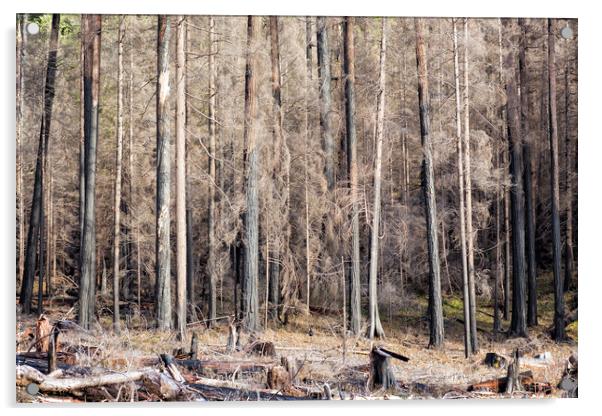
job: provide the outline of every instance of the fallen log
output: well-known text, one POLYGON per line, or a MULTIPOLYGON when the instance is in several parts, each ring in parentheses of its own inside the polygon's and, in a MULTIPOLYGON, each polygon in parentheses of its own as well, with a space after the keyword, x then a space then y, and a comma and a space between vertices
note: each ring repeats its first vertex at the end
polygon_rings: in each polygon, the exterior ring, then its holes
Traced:
POLYGON ((16 369, 16 384, 19 386, 25 386, 32 382, 37 384, 41 392, 56 393, 64 393, 83 389, 89 387, 96 387, 115 384, 121 384, 129 382, 141 380, 143 376, 153 370, 130 371, 123 373, 111 373, 81 377, 56 378, 47 376, 34 368, 26 365, 19 365, 16 369))
POLYGON ((227 387, 223 387, 211 386, 204 384, 190 383, 190 387, 197 390, 205 396, 208 400, 223 401, 282 401, 307 400, 310 398, 305 396, 299 397, 287 395, 268 392, 264 390, 250 390, 227 387))

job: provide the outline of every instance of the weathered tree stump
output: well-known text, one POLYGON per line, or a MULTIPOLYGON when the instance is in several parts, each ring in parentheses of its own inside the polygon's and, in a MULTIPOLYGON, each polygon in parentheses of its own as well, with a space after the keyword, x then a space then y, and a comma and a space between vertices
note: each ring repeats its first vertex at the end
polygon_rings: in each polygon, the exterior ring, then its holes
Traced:
POLYGON ((370 367, 369 388, 373 390, 378 388, 389 389, 396 387, 396 382, 390 361, 391 355, 384 351, 378 347, 373 347, 370 356, 370 367))
POLYGON ((277 365, 272 367, 268 370, 267 377, 267 383, 270 389, 279 390, 283 390, 291 384, 291 378, 289 373, 284 366, 277 365))
POLYGON ((239 344, 237 331, 236 326, 235 326, 233 321, 230 321, 228 326, 229 330, 226 350, 229 354, 230 353, 234 352, 237 348, 239 344))
POLYGON ((520 371, 519 370, 519 353, 517 348, 513 355, 513 362, 509 365, 507 374, 506 383, 505 393, 511 394, 515 391, 520 391, 522 388, 519 378, 520 371))
POLYGON ((49 336, 48 359, 48 373, 54 372, 57 368, 57 357, 58 341, 58 337, 60 332, 56 325, 53 325, 49 336))
POLYGON ((192 338, 191 341, 190 355, 190 359, 195 360, 198 358, 198 336, 197 332, 193 332, 192 338))

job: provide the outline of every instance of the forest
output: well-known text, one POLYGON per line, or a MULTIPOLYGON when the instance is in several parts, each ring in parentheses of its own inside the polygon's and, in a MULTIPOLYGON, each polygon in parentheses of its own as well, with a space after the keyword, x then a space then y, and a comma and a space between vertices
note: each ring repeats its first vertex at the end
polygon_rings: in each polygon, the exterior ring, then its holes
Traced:
POLYGON ((578 24, 577 19, 267 16, 74 15, 22 14, 16 15, 16 380, 18 402, 143 401, 550 397, 577 397, 578 24))

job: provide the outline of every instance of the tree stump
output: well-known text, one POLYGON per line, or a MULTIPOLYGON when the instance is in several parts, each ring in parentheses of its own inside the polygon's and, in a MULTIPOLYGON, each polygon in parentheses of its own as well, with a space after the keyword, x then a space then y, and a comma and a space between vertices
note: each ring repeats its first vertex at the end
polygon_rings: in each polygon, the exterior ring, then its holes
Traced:
POLYGON ((378 388, 382 388, 386 390, 396 387, 396 382, 391 363, 391 355, 383 351, 378 347, 373 347, 370 354, 370 369, 369 388, 373 390, 378 388))
POLYGON ((233 321, 230 321, 229 325, 229 329, 227 345, 226 350, 229 354, 235 351, 239 345, 239 340, 237 330, 235 326, 233 321))
POLYGON ((519 353, 517 348, 513 355, 513 362, 508 366, 508 370, 507 374, 506 383, 505 393, 511 394, 515 391, 521 390, 522 388, 519 378, 520 371, 519 370, 519 353))

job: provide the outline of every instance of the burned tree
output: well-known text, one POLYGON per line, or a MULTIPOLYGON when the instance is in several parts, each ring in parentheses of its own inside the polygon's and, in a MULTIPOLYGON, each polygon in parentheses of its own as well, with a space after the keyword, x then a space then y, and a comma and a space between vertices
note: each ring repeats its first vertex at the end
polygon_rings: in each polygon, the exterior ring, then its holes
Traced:
POLYGON ((421 139, 423 152, 422 173, 422 185, 424 196, 426 224, 429 265, 429 305, 430 331, 429 346, 436 347, 442 346, 444 339, 444 332, 441 287, 439 255, 438 247, 437 222, 433 160, 432 143, 430 133, 428 78, 426 54, 423 37, 423 21, 419 18, 415 18, 417 71, 418 75, 418 90, 421 139))

